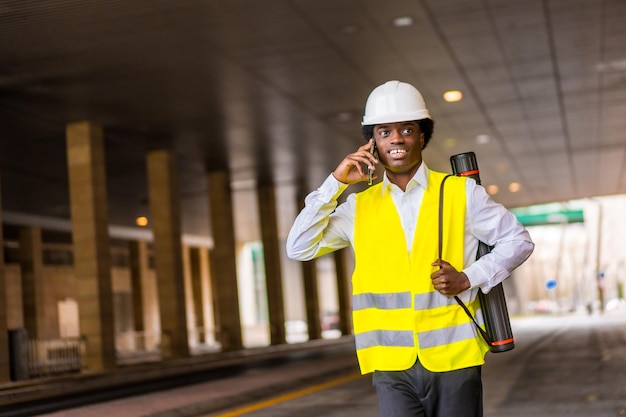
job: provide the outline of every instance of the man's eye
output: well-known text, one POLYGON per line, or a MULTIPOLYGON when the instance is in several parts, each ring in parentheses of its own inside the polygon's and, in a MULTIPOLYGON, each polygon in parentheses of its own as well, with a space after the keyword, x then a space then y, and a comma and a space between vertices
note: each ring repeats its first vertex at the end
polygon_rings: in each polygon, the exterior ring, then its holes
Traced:
POLYGON ((407 135, 412 133, 413 131, 413 129, 411 128, 406 128, 402 131, 403 133, 403 134, 407 135))

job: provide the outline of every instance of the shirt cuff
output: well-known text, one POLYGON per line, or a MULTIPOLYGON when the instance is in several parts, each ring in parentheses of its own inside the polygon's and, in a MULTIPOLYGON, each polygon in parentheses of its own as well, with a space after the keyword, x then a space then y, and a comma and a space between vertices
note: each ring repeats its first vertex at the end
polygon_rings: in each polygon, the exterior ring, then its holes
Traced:
POLYGON ((328 201, 337 200, 342 193, 348 188, 349 184, 342 183, 336 179, 332 173, 331 173, 322 184, 318 189, 318 191, 324 200, 328 201))
POLYGON ((470 282, 471 288, 480 288, 483 293, 487 294, 490 290, 509 276, 508 271, 503 271, 497 272, 493 278, 490 278, 492 273, 482 268, 480 263, 476 262, 464 270, 463 270, 470 282))

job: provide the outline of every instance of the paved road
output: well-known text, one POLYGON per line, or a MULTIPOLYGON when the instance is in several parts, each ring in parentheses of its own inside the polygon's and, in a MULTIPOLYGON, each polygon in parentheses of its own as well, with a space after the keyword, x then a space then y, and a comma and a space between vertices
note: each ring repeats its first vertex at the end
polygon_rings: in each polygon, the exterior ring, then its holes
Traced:
MULTIPOLYGON (((497 354, 489 354, 487 364, 484 369, 485 417, 607 417, 626 416, 626 311, 599 316, 541 316, 514 320, 513 325, 516 338, 516 347, 513 351, 497 354)), ((330 387, 318 386, 312 388, 314 392, 293 391, 283 398, 278 393, 264 401, 256 401, 240 405, 218 413, 204 414, 203 417, 374 417, 378 416, 376 401, 369 377, 348 377, 346 383, 334 378, 336 385, 330 387)))
POLYGON ((486 417, 506 416, 511 417, 569 416, 576 417, 607 417, 626 416, 626 312, 622 311, 598 316, 537 317, 516 321, 517 348, 509 353, 490 355, 489 364, 485 367, 486 417))

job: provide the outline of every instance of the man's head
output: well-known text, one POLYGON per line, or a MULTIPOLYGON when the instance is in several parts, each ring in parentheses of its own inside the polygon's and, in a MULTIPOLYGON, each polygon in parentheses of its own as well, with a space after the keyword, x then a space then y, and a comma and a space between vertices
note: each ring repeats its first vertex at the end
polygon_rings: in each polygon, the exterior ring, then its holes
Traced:
POLYGON ((363 137, 367 140, 373 137, 374 128, 376 125, 399 122, 415 121, 419 126, 420 131, 424 138, 422 149, 426 147, 432 136, 434 125, 423 98, 419 91, 410 84, 393 80, 395 81, 389 81, 375 88, 370 94, 366 103, 362 124, 362 131, 363 137))

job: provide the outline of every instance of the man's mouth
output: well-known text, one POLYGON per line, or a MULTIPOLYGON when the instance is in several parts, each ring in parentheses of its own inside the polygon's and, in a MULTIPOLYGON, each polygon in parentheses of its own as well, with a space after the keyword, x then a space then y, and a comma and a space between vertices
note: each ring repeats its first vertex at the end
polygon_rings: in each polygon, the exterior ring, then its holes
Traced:
POLYGON ((402 155, 407 153, 407 150, 403 149, 393 149, 389 151, 390 156, 391 155, 402 155))

